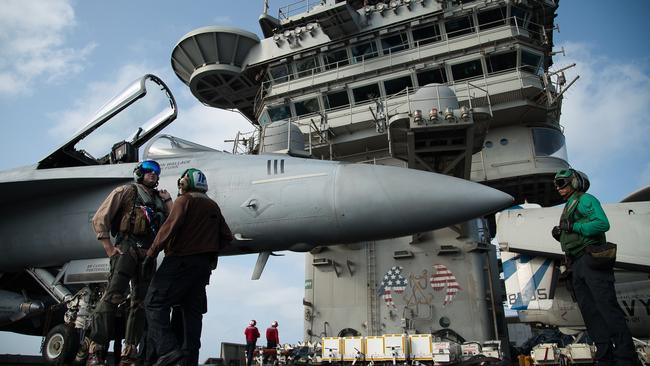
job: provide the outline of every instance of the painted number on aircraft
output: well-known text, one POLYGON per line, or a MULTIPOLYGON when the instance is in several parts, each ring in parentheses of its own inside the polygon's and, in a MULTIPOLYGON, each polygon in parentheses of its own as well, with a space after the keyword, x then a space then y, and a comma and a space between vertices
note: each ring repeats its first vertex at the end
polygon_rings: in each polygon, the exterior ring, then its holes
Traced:
POLYGON ((274 174, 284 174, 285 163, 284 159, 280 159, 280 160, 275 159, 273 160, 267 160, 267 174, 269 175, 274 174), (279 166, 279 173, 278 170, 278 164, 279 166))
MULTIPOLYGON (((548 290, 544 288, 539 288, 535 290, 535 292, 528 301, 533 300, 544 300, 549 299, 548 292, 548 290)), ((508 297, 508 301, 509 305, 512 305, 516 303, 517 299, 520 295, 520 293, 516 293, 518 294, 509 294, 508 297)))

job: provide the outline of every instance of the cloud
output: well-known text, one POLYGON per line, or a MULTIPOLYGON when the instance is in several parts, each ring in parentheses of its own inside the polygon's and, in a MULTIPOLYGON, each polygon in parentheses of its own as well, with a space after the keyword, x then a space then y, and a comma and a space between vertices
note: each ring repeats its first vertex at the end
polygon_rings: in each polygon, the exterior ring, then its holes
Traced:
POLYGON ((607 163, 622 159, 629 155, 642 154, 650 156, 647 138, 650 134, 650 117, 645 110, 650 103, 650 75, 648 65, 628 60, 620 60, 598 55, 590 45, 569 42, 560 46, 568 50, 568 58, 558 59, 563 63, 554 65, 556 69, 574 62, 578 65, 566 73, 571 80, 573 75, 580 74, 580 79, 568 90, 563 105, 561 123, 564 127, 568 143, 569 158, 572 164, 586 170, 595 170, 607 163))
POLYGON ((214 18, 213 19, 213 23, 218 25, 223 24, 231 24, 232 22, 232 20, 230 16, 222 15, 223 16, 218 16, 214 18))
POLYGON ((251 132, 255 129, 245 118, 238 113, 205 106, 196 100, 191 102, 189 107, 179 110, 178 120, 172 124, 166 132, 175 136, 183 138, 193 142, 208 146, 219 150, 232 151, 233 147, 233 142, 225 142, 225 140, 233 140, 236 136, 238 132, 251 132))
POLYGON ((55 82, 80 72, 84 67, 86 59, 96 46, 94 42, 77 49, 66 46, 66 36, 75 28, 75 14, 69 0, 36 1, 30 0, 4 0, 0 14, 0 95, 13 95, 29 93, 36 81, 55 82))

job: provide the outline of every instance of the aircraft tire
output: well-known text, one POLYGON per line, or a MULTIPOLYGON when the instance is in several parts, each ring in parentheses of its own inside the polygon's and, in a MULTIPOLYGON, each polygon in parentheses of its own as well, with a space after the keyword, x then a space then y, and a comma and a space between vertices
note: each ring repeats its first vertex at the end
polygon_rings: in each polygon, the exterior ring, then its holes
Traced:
POLYGON ((42 351, 42 355, 47 364, 54 365, 58 365, 69 364, 75 357, 79 343, 79 336, 75 329, 64 324, 59 324, 51 329, 48 333, 43 344, 42 351))

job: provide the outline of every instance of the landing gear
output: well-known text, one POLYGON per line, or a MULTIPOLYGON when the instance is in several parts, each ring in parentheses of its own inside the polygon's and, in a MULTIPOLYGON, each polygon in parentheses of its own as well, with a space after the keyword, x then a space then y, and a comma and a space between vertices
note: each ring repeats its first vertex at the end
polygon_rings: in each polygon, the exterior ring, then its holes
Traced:
POLYGON ((70 363, 75 357, 79 343, 79 336, 76 330, 73 328, 64 324, 59 324, 51 329, 48 333, 42 347, 42 355, 46 362, 51 365, 61 365, 70 363))

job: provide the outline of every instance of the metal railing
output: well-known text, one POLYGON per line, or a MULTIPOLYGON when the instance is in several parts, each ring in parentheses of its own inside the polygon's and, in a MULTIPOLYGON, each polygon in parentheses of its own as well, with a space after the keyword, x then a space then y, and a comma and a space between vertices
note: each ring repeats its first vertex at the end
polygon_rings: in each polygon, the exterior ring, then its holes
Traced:
POLYGON ((283 7, 278 10, 278 19, 285 20, 292 16, 302 13, 309 12, 313 7, 322 3, 322 0, 302 0, 295 2, 283 7))
MULTIPOLYGON (((270 90, 273 85, 278 85, 292 82, 298 80, 305 80, 309 77, 313 80, 314 76, 321 73, 334 72, 338 78, 339 74, 339 69, 356 65, 361 65, 364 72, 367 61, 373 59, 385 61, 388 58, 388 66, 393 66, 392 60, 395 53, 409 50, 413 50, 417 51, 417 59, 421 59, 421 50, 426 49, 443 44, 447 47, 445 52, 451 52, 451 44, 473 38, 475 38, 481 43, 481 37, 501 30, 508 27, 515 29, 518 36, 534 34, 540 34, 541 38, 541 32, 535 32, 521 27, 517 17, 509 17, 503 19, 478 25, 474 25, 451 33, 457 33, 471 30, 471 32, 459 36, 449 37, 449 33, 444 33, 430 37, 411 42, 405 42, 386 49, 383 49, 381 53, 377 50, 367 55, 349 56, 345 59, 330 63, 323 64, 310 69, 297 71, 289 70, 287 74, 277 78, 264 81, 261 89, 266 90, 270 90), (479 27, 493 24, 498 24, 499 26, 486 29, 480 31, 479 27)), ((542 26, 528 21, 529 25, 533 24, 542 26)))

